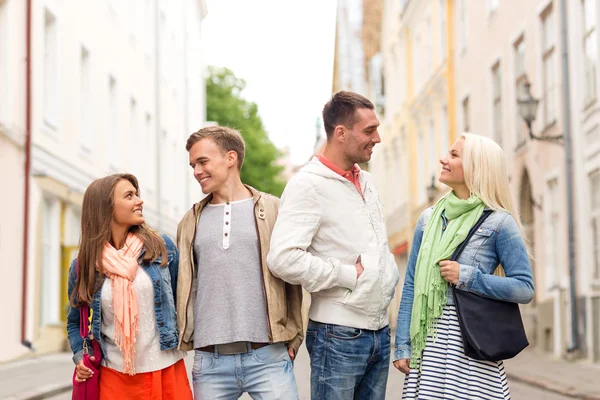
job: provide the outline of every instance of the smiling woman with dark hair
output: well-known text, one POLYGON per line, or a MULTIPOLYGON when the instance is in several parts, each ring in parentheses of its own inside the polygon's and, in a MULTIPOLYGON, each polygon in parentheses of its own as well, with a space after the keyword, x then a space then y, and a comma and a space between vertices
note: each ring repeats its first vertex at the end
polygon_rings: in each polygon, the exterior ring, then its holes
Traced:
POLYGON ((183 361, 186 352, 175 350, 178 342, 174 294, 176 290, 179 254, 171 239, 154 231, 145 222, 137 179, 131 174, 114 174, 91 182, 85 193, 82 208, 80 250, 69 271, 68 291, 71 305, 67 319, 68 337, 76 365, 75 382, 83 382, 94 374, 83 362, 84 341, 80 334, 80 307, 87 305, 93 310, 91 325, 92 337, 100 343, 102 361, 99 380, 101 399, 133 399, 146 398, 145 393, 152 392, 154 399, 192 399, 191 391, 183 361))

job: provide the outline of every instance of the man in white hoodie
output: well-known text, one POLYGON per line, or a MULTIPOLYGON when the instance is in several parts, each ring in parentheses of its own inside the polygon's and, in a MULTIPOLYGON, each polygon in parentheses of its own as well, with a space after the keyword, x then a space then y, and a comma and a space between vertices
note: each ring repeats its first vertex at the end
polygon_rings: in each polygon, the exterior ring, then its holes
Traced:
POLYGON ((289 181, 282 196, 278 217, 272 234, 267 263, 273 274, 292 284, 301 284, 311 295, 310 319, 306 335, 306 343, 311 361, 311 399, 384 399, 387 380, 390 352, 390 332, 387 316, 387 309, 400 276, 393 256, 389 251, 382 210, 382 205, 370 174, 361 170, 357 164, 369 161, 375 145, 381 141, 378 131, 379 122, 371 102, 359 94, 343 91, 335 94, 323 108, 323 119, 328 142, 323 153, 316 156, 289 181))

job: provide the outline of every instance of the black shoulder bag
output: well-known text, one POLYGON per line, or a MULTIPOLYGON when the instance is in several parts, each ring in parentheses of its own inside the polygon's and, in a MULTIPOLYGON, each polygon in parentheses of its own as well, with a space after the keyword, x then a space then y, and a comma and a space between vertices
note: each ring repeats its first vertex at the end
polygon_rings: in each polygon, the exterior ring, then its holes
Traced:
MULTIPOLYGON (((477 360, 498 361, 514 357, 529 345, 524 328, 518 304, 514 303, 487 298, 474 293, 461 290, 451 285, 463 341, 465 355, 477 360)), ((455 251, 451 260, 456 261, 467 245, 469 240, 486 219, 493 212, 486 209, 480 218, 470 231, 464 241, 455 251)))

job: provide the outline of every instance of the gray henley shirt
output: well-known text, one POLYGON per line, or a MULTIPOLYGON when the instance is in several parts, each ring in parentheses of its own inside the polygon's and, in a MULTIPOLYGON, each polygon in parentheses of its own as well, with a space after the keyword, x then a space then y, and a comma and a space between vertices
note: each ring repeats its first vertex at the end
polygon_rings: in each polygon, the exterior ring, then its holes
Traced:
POLYGON ((269 342, 268 320, 264 293, 259 242, 254 213, 254 201, 250 199, 224 204, 209 204, 203 209, 199 219, 194 247, 198 273, 195 307, 194 348, 240 341, 269 342))

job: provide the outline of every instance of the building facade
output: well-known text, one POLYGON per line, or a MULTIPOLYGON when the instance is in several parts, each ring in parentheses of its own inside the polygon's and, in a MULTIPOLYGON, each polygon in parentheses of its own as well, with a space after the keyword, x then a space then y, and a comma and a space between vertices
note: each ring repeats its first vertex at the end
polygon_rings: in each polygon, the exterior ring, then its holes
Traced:
MULTIPOLYGON (((81 205, 85 188, 95 178, 118 172, 130 172, 138 177, 147 222, 156 229, 175 238, 177 222, 201 194, 189 170, 185 142, 189 134, 205 124, 205 107, 200 28, 206 9, 203 1, 168 2, 156 0, 62 2, 55 0, 2 0, 0 4, 0 49, 4 50, 0 68, 0 79, 8 80, 13 96, 7 100, 3 89, 0 105, 0 123, 5 133, 1 136, 2 162, 13 164, 11 178, 15 183, 15 206, 3 197, 1 210, 12 206, 16 212, 2 221, 2 231, 16 232, 23 223, 23 212, 29 213, 26 234, 12 235, 2 242, 2 256, 6 257, 9 249, 22 249, 24 238, 28 240, 25 284, 20 273, 13 273, 7 285, 25 293, 24 313, 20 307, 3 308, 11 324, 3 330, 0 348, 0 362, 29 354, 41 354, 65 349, 66 339, 65 325, 68 302, 66 291, 67 274, 70 261, 76 254, 80 231, 81 205), (27 71, 22 60, 26 59, 27 6, 31 6, 30 31, 31 36, 30 107, 26 111, 27 71), (29 178, 28 206, 23 208, 23 182, 29 178), (25 146, 27 115, 30 115, 31 146, 25 146), (22 165, 27 152, 31 156, 30 172, 26 177, 22 165), (5 148, 10 156, 5 159, 5 148)), ((10 254, 19 272, 23 258, 10 254)), ((15 296, 9 304, 20 304, 20 296, 15 296)))
MULTIPOLYGON (((384 206, 389 244, 400 270, 401 280, 390 311, 391 321, 399 306, 402 287, 415 225, 421 212, 435 201, 444 192, 437 180, 439 173, 439 159, 449 148, 456 135, 453 126, 454 114, 453 79, 451 50, 453 42, 452 18, 453 0, 403 1, 385 0, 384 4, 381 53, 382 87, 381 128, 382 142, 372 160, 372 170, 378 181, 384 206)), ((376 80, 370 87, 379 87, 376 80)))
POLYGON ((598 44, 595 38, 598 24, 598 10, 594 1, 567 2, 568 10, 562 10, 560 0, 534 0, 521 2, 518 9, 503 1, 458 0, 455 14, 457 43, 454 54, 456 69, 456 102, 459 107, 458 129, 491 137, 502 146, 507 157, 512 192, 519 207, 535 277, 536 293, 534 302, 521 308, 530 341, 539 349, 559 357, 580 356, 598 362, 598 331, 600 324, 598 301, 598 238, 595 214, 600 194, 598 179, 598 122, 596 101, 598 90, 596 83, 598 44), (531 135, 518 110, 517 100, 526 95, 525 82, 529 82, 532 95, 540 100, 531 135), (547 140, 554 137, 561 138, 568 129, 572 138, 573 172, 568 175, 565 147, 562 140, 547 140), (573 262, 569 260, 568 209, 574 214, 573 262), (566 47, 561 41, 562 15, 568 15, 566 47), (568 58, 568 72, 562 62, 565 53, 568 58), (571 262, 575 267, 574 272, 569 269, 571 262), (575 296, 570 295, 573 283, 575 296), (573 202, 569 205, 569 191, 573 202))

